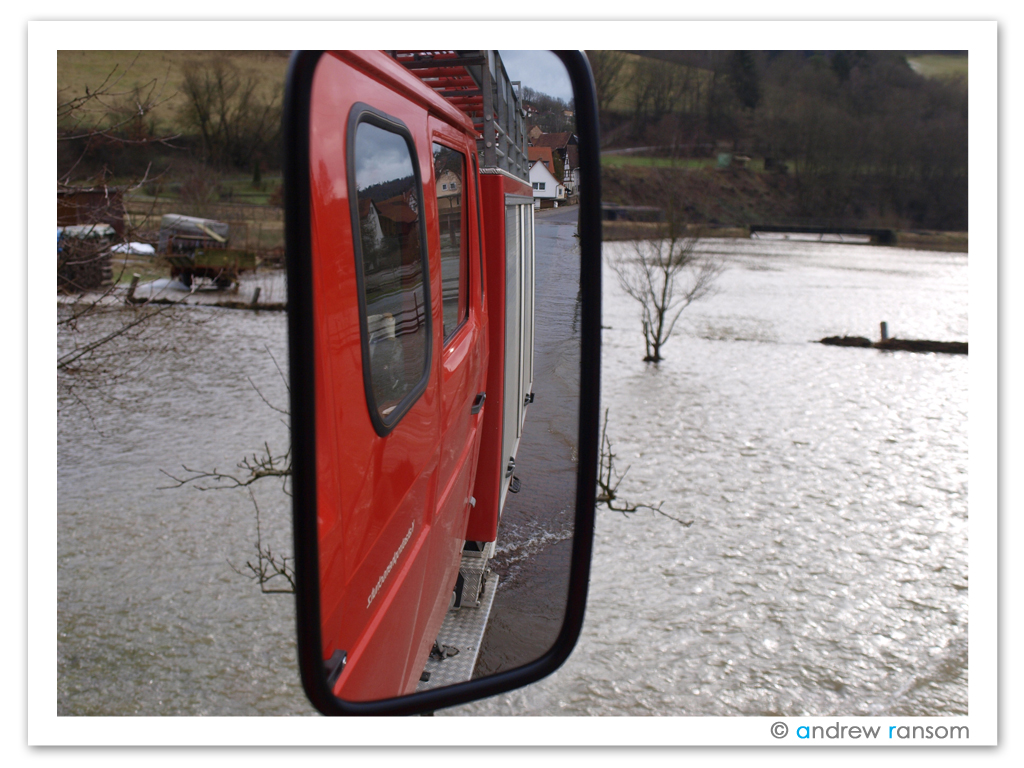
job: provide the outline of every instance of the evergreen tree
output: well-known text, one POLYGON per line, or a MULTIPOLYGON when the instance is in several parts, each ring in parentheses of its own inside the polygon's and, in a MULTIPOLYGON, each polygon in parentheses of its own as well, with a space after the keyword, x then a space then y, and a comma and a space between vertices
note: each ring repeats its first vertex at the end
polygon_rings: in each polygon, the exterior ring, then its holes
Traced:
POLYGON ((749 51, 734 51, 730 55, 727 67, 727 74, 732 90, 742 105, 748 109, 755 109, 760 101, 761 97, 761 91, 758 73, 753 53, 749 51))

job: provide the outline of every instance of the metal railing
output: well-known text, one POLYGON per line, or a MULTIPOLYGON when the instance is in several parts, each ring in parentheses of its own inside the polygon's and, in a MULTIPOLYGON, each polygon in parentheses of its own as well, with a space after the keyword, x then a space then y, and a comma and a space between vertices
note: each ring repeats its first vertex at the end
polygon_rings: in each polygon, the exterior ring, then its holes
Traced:
POLYGON ((529 180, 529 168, 526 133, 524 121, 525 116, 516 82, 511 81, 497 51, 391 51, 391 55, 436 92, 470 117, 478 133, 477 145, 481 168, 503 170, 525 181, 529 180))

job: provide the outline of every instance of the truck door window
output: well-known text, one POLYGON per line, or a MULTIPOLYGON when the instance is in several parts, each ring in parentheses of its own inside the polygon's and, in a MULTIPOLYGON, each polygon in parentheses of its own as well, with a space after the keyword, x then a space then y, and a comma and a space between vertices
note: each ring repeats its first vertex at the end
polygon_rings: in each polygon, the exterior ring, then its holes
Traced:
POLYGON ((465 236, 467 225, 464 213, 465 201, 464 187, 465 175, 465 159, 462 153, 440 144, 433 143, 434 169, 438 211, 441 260, 444 336, 446 342, 468 315, 468 244, 465 236))
POLYGON ((414 160, 412 139, 402 125, 394 123, 373 111, 354 116, 350 131, 350 173, 354 175, 353 216, 356 239, 357 270, 361 280, 364 379, 371 418, 379 435, 389 432, 426 387, 430 354, 430 309, 425 240, 422 218, 422 188, 414 160))

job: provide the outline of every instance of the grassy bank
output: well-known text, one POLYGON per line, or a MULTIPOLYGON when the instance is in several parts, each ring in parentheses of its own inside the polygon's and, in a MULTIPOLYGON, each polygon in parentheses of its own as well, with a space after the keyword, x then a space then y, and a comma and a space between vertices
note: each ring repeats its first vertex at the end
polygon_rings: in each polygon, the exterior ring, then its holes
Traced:
MULTIPOLYGON (((687 170, 696 170, 704 168, 713 168, 717 166, 717 158, 673 158, 642 156, 638 154, 620 154, 616 155, 604 154, 601 158, 601 168, 673 168, 687 170)), ((760 164, 763 168, 763 160, 760 164)))
POLYGON ((737 227, 745 230, 753 224, 853 226, 894 230, 905 233, 903 244, 915 248, 919 242, 960 250, 966 248, 962 235, 936 233, 936 226, 916 220, 912 205, 901 214, 886 189, 870 176, 856 178, 845 187, 831 187, 821 181, 797 179, 793 174, 764 173, 755 166, 721 169, 711 165, 689 168, 669 165, 617 164, 602 163, 602 201, 627 206, 652 206, 668 211, 674 210, 683 222, 707 228, 737 227))
POLYGON ((746 227, 751 224, 793 221, 799 216, 799 207, 794 182, 789 176, 760 173, 744 168, 719 169, 713 165, 689 169, 677 167, 651 167, 640 165, 609 166, 602 164, 602 201, 616 204, 652 206, 664 209, 675 209, 686 222, 701 226, 716 227, 729 226, 746 227))

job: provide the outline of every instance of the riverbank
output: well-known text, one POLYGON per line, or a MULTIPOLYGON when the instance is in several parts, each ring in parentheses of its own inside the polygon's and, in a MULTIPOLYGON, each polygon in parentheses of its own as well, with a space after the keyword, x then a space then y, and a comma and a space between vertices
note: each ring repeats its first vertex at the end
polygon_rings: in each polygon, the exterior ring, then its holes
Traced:
MULTIPOLYGON (((967 232, 926 229, 909 218, 895 215, 880 204, 877 191, 869 184, 846 193, 847 200, 842 215, 827 215, 823 212, 815 213, 806 189, 802 192, 796 178, 787 174, 759 172, 748 168, 660 168, 631 166, 615 167, 604 165, 602 169, 602 202, 627 206, 649 206, 668 211, 675 209, 678 216, 689 224, 689 232, 694 236, 724 238, 748 238, 750 225, 845 225, 893 230, 897 247, 967 253, 967 232)), ((659 224, 617 221, 604 223, 603 240, 610 241, 659 237, 659 224)))
MULTIPOLYGON (((912 249, 968 253, 968 232, 912 231, 895 230, 896 247, 912 249)), ((666 227, 665 223, 649 222, 605 221, 602 227, 602 241, 609 242, 632 240, 655 239, 665 237, 666 227)), ((725 226, 705 224, 701 225, 692 224, 686 226, 687 236, 706 238, 750 239, 750 228, 745 226, 725 226)))

